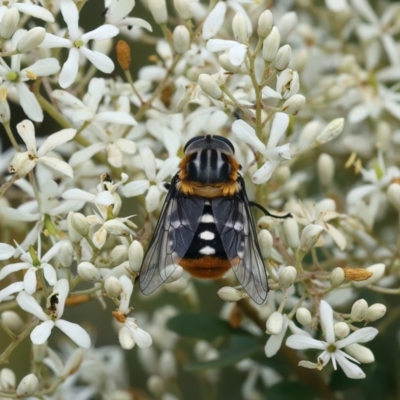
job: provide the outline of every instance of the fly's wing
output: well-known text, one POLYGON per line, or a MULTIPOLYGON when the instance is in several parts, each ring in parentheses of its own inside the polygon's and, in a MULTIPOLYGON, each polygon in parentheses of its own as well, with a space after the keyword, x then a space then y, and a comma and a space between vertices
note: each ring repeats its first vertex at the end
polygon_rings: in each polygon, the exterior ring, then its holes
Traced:
POLYGON ((186 197, 177 195, 177 191, 173 182, 164 204, 156 227, 155 232, 143 261, 139 275, 139 287, 143 294, 149 295, 171 276, 177 265, 184 256, 191 243, 199 225, 199 223, 204 207, 204 200, 197 198, 186 197))
POLYGON ((238 196, 227 198, 218 198, 212 200, 212 207, 217 229, 220 235, 224 248, 233 270, 240 283, 252 299, 258 304, 263 304, 266 299, 268 291, 268 286, 267 277, 263 260, 259 247, 251 212, 248 205, 248 200, 243 189, 238 196))

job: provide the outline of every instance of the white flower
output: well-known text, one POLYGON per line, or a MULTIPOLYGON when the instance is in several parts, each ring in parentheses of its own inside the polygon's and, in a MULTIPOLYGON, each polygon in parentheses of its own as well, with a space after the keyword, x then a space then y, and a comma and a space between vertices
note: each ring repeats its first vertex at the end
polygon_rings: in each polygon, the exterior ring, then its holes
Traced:
POLYGON ((39 345, 45 343, 50 335, 55 325, 61 330, 74 342, 81 348, 88 349, 91 343, 89 335, 80 325, 61 319, 64 311, 65 302, 69 292, 69 282, 65 279, 60 279, 55 285, 52 293, 49 298, 50 304, 50 315, 46 314, 33 296, 23 291, 18 294, 17 301, 20 307, 25 311, 35 316, 43 322, 39 325, 35 327, 31 333, 30 337, 33 343, 39 345))
POLYGON ((210 52, 215 52, 224 51, 228 50, 228 54, 230 63, 235 66, 240 66, 244 61, 246 54, 247 50, 247 46, 245 44, 232 40, 215 39, 211 39, 207 42, 206 49, 210 52))
POLYGON ((261 153, 266 160, 267 160, 261 168, 256 171, 252 177, 252 181, 256 184, 261 184, 266 182, 271 178, 272 174, 281 160, 291 158, 290 151, 290 143, 278 146, 277 144, 281 137, 288 127, 289 121, 288 115, 283 113, 276 113, 272 125, 269 138, 267 145, 264 145, 256 135, 254 128, 253 128, 243 120, 236 120, 232 125, 232 130, 236 135, 240 139, 261 153))
POLYGON ((287 347, 299 350, 303 350, 311 348, 323 351, 318 358, 318 364, 311 363, 306 361, 299 364, 309 368, 323 368, 331 359, 335 371, 337 368, 337 362, 343 370, 347 377, 354 379, 366 378, 364 372, 356 365, 348 360, 358 363, 358 361, 340 349, 355 343, 364 343, 372 340, 378 333, 377 329, 370 327, 362 328, 354 332, 345 338, 340 340, 335 340, 334 326, 333 321, 333 311, 330 305, 325 301, 321 299, 320 306, 320 316, 321 324, 325 341, 316 340, 310 337, 295 334, 289 337, 286 342, 287 347))
POLYGON ((119 279, 122 286, 122 292, 120 298, 120 303, 119 310, 113 314, 118 322, 124 323, 123 324, 119 331, 119 340, 122 348, 127 349, 131 349, 136 344, 141 348, 149 347, 152 343, 152 339, 149 334, 138 326, 135 319, 127 316, 132 310, 129 306, 130 299, 133 291, 133 286, 132 282, 128 277, 123 275, 119 279))
POLYGON ((16 173, 21 177, 23 177, 31 171, 38 163, 43 163, 52 168, 72 178, 73 176, 73 171, 70 165, 54 157, 46 156, 46 154, 50 152, 55 148, 60 146, 73 139, 76 134, 76 129, 65 129, 57 132, 49 136, 38 149, 36 149, 35 134, 35 129, 33 123, 29 120, 25 120, 17 125, 17 129, 27 148, 27 152, 18 152, 14 157, 10 164, 9 169, 9 173, 16 173))
POLYGON ((93 40, 98 41, 112 38, 119 33, 118 28, 109 24, 103 25, 92 31, 79 36, 79 13, 75 4, 72 0, 61 0, 60 5, 60 9, 63 17, 68 27, 69 38, 60 37, 47 32, 44 42, 38 47, 46 48, 65 47, 70 49, 68 58, 62 68, 59 78, 60 87, 67 88, 75 81, 78 72, 79 64, 79 55, 86 57, 96 68, 105 73, 111 73, 114 69, 114 63, 108 56, 100 52, 91 50, 86 46, 89 40, 93 40))
MULTIPOLYGON (((21 54, 11 56, 11 67, 7 65, 3 58, 0 58, 0 75, 3 82, 0 88, 1 101, 6 101, 7 95, 12 88, 16 89, 19 98, 20 104, 27 116, 34 121, 40 122, 43 121, 43 112, 41 107, 33 92, 32 93, 25 82, 31 80, 35 80, 39 77, 51 75, 59 71, 60 67, 58 60, 54 58, 49 58, 38 60, 28 67, 21 69, 21 54)), ((13 36, 12 47, 14 49, 16 45, 16 41, 13 36)), ((20 36, 15 34, 15 37, 20 36)))
POLYGON ((0 21, 3 15, 8 8, 14 8, 23 13, 42 20, 48 22, 54 22, 54 17, 51 12, 46 9, 45 8, 30 2, 19 2, 19 0, 9 0, 5 1, 2 1, 2 5, 0 7, 0 21))

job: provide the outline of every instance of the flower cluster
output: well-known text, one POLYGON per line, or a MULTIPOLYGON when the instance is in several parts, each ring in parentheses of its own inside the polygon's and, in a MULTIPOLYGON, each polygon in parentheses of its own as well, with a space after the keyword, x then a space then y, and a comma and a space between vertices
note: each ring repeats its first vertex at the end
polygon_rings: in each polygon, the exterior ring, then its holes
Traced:
POLYGON ((358 365, 376 362, 371 346, 386 335, 392 319, 381 320, 387 312, 396 317, 386 295, 399 295, 399 262, 400 164, 399 160, 400 78, 400 6, 396 2, 361 0, 282 2, 222 0, 206 2, 184 0, 152 0, 143 3, 145 20, 136 16, 135 0, 105 0, 105 4, 65 0, 33 3, 15 0, 0 4, 0 152, 0 329, 10 341, 0 352, 0 398, 72 398, 79 390, 80 398, 131 399, 134 390, 146 390, 155 398, 166 400, 185 398, 186 388, 181 386, 180 370, 199 371, 195 378, 207 394, 220 393, 221 367, 235 366, 243 400, 265 398, 264 388, 298 387, 297 376, 314 397, 335 399, 336 388, 326 385, 335 370, 342 369, 347 379, 378 379, 376 373, 358 365), (164 285, 147 299, 133 289, 161 213, 171 211, 162 206, 189 139, 207 134, 224 136, 232 142, 250 203, 275 212, 254 215, 258 243, 254 246, 267 271, 269 291, 265 304, 254 304, 231 270, 216 285, 196 282, 180 265, 170 264, 156 278, 164 285), (31 342, 31 372, 16 383, 20 372, 4 367, 22 341, 31 342), (130 362, 124 362, 125 349, 137 353, 139 366, 148 377, 147 382, 129 381, 130 362), (88 32, 83 12, 102 14, 103 23, 88 32), (278 353, 291 360, 286 377, 273 361, 278 353), (81 312, 89 302, 96 306, 100 322, 81 312), (214 316, 204 312, 212 295, 214 316), (110 340, 114 346, 96 346, 110 340))

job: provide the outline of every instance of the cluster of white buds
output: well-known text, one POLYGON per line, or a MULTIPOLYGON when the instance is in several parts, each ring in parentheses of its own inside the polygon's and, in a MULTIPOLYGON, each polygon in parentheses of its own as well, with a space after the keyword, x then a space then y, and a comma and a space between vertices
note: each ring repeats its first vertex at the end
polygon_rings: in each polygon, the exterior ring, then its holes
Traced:
POLYGON ((377 320, 381 318, 385 315, 386 311, 386 306, 382 304, 378 303, 369 306, 365 299, 360 299, 353 304, 350 315, 351 319, 354 321, 361 322, 359 321, 371 322, 377 320))

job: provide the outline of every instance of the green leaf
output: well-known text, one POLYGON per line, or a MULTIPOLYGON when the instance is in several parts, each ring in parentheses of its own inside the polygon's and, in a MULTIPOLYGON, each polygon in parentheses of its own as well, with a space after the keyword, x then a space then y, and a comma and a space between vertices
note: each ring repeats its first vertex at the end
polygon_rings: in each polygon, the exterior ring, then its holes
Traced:
POLYGON ((236 329, 230 326, 229 323, 215 316, 201 314, 183 313, 185 314, 180 314, 170 319, 167 324, 168 328, 182 336, 208 340, 212 340, 218 336, 243 335, 250 335, 248 332, 240 328, 236 329))
POLYGON ((233 336, 230 340, 228 346, 220 351, 220 357, 214 360, 203 362, 195 362, 188 364, 183 368, 187 371, 197 371, 209 369, 214 369, 226 367, 234 364, 244 359, 249 357, 258 352, 263 352, 263 347, 258 338, 250 336, 233 336))
POLYGON ((317 398, 317 394, 309 388, 297 382, 283 381, 269 388, 267 392, 269 400, 285 400, 289 399, 304 400, 313 400, 317 398))

